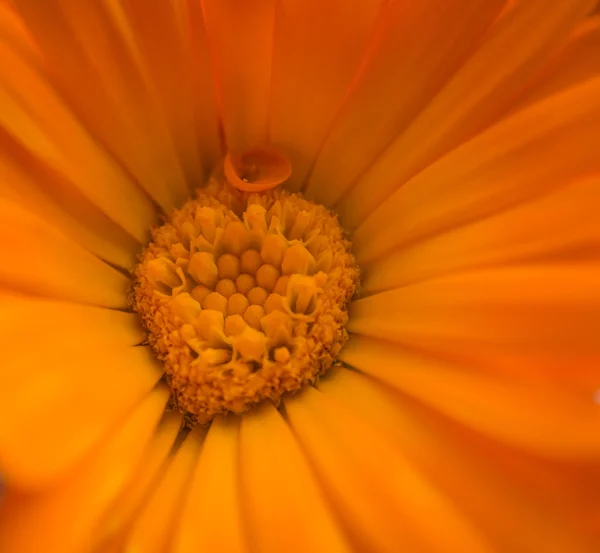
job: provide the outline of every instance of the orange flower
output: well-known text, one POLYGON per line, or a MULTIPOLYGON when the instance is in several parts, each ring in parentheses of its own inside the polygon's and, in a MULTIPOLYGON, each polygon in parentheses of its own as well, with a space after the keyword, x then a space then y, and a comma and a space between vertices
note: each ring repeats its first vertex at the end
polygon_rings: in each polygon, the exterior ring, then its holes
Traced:
MULTIPOLYGON (((247 553, 304 552, 596 553, 600 546, 600 216, 600 21, 596 0, 320 0, 0 0, 0 375, 0 552, 5 553, 247 553), (239 375, 275 366, 286 378, 314 368, 292 394, 279 373, 271 372, 272 396, 256 405, 224 400, 203 420, 179 401, 178 380, 205 366, 173 360, 176 353, 206 359, 209 340, 215 367, 240 354, 239 375), (189 211, 201 235, 152 246, 166 265, 134 268, 156 222, 189 211), (176 304, 179 318, 143 312, 147 335, 129 304, 133 275, 176 304), (350 304, 344 329, 345 295, 354 290, 352 257, 335 266, 346 244, 326 211, 334 210, 351 237, 362 288, 350 304), (216 214, 236 223, 224 247, 263 253, 218 264, 216 214), (279 192, 222 192, 251 183, 268 161, 263 189, 290 175, 279 192), (207 195, 216 178, 223 190, 193 211, 179 210, 196 192, 207 195), (243 286, 237 281, 242 263, 255 266, 243 286), (282 205, 289 200, 295 219, 286 228, 282 205), (242 198, 247 216, 222 206, 242 198), (269 263, 259 246, 270 231, 269 263), (207 339, 194 319, 203 308, 207 339), (174 343, 161 353, 157 344, 167 335, 174 343), (289 191, 327 208, 313 208, 289 191), (245 173, 234 164, 253 158, 245 173), (308 240, 320 234, 324 240, 318 248, 308 240), (227 311, 232 293, 240 307, 227 311)), ((194 405, 204 414, 205 395, 197 393, 194 405)), ((235 387, 221 386, 222 400, 235 387)))

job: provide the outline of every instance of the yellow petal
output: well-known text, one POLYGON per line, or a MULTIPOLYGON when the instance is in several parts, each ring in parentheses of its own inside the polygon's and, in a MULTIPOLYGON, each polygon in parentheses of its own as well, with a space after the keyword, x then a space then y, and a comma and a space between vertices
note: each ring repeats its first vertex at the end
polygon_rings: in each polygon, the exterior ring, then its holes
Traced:
MULTIPOLYGON (((155 210, 148 198, 115 161, 88 132, 66 105, 61 97, 50 85, 41 69, 19 56, 0 41, 0 72, 3 86, 0 92, 0 125, 11 139, 32 156, 43 162, 49 171, 55 171, 80 194, 138 240, 145 241, 148 230, 155 217, 155 210)), ((116 120, 115 114, 102 114, 105 119, 116 120)))
POLYGON ((456 274, 359 299, 351 305, 348 329, 352 332, 385 339, 410 346, 442 351, 508 352, 535 357, 539 353, 569 354, 575 359, 587 355, 598 355, 600 351, 600 319, 598 315, 600 308, 600 264, 589 263, 541 264, 474 271, 456 274))
MULTIPOLYGON (((166 2, 162 0, 130 0, 122 5, 141 51, 145 73, 150 85, 155 89, 187 181, 190 185, 199 186, 217 158, 219 149, 216 105, 211 72, 206 51, 203 60, 192 54, 190 33, 193 25, 196 32, 204 32, 202 21, 193 21, 185 0, 166 2)), ((110 0, 114 6, 122 3, 117 0, 110 0)))
POLYGON ((400 346, 361 336, 353 336, 340 355, 342 360, 369 375, 484 434, 521 448, 559 457, 597 457, 600 453, 600 442, 597 431, 600 420, 600 406, 594 402, 593 394, 581 394, 536 377, 503 373, 487 374, 485 370, 476 371, 467 364, 453 363, 409 352, 400 346))
POLYGON ((142 455, 163 412, 169 393, 166 387, 160 386, 154 390, 123 424, 64 481, 52 488, 34 495, 22 495, 10 490, 0 505, 0 549, 5 553, 22 553, 89 551, 94 544, 91 531, 104 512, 117 497, 142 459, 142 455))
POLYGON ((524 106, 529 105, 558 92, 597 76, 600 70, 600 16, 596 15, 582 22, 579 26, 575 28, 568 40, 561 50, 549 63, 534 80, 512 110, 520 109, 524 106))
POLYGON ((129 270, 135 264, 135 255, 140 246, 138 241, 116 224, 88 200, 71 184, 23 148, 0 137, 0 173, 3 177, 0 183, 0 196, 20 205, 26 210, 45 220, 89 251, 108 262, 129 270))
MULTIPOLYGON (((329 373, 318 384, 326 399, 337 401, 371 426, 370 433, 381 433, 387 442, 404 455, 428 477, 440 492, 451 498, 454 505, 494 546, 493 551, 509 551, 513 553, 527 553, 538 551, 592 553, 596 542, 590 526, 597 500, 594 487, 599 477, 580 463, 576 465, 552 464, 482 439, 451 423, 408 398, 354 370, 340 369, 329 373)), ((443 546, 435 550, 452 550, 443 546)), ((371 358, 371 364, 377 364, 376 358, 371 358)))
POLYGON ((494 0, 479 4, 464 0, 451 0, 439 4, 433 10, 431 2, 390 2, 385 5, 371 46, 367 53, 359 74, 333 124, 332 129, 320 151, 305 191, 312 198, 325 205, 333 205, 347 189, 399 133, 403 131, 454 73, 477 46, 483 35, 502 7, 504 0, 494 0))
MULTIPOLYGON (((52 75, 66 100, 93 135, 103 142, 157 203, 166 211, 185 200, 188 192, 183 173, 164 119, 164 114, 144 79, 139 57, 129 35, 128 22, 124 19, 117 3, 96 1, 83 3, 76 0, 51 0, 41 3, 36 0, 14 0, 15 7, 34 36, 52 75)), ((31 91, 45 111, 53 105, 42 99, 37 87, 31 91)), ((99 189, 106 194, 109 183, 104 182, 99 189)), ((82 165, 96 178, 95 171, 88 165, 82 165)), ((27 83, 18 80, 20 93, 27 83)), ((123 199, 128 188, 124 187, 119 199, 123 199)), ((34 111, 39 119, 41 114, 34 111)))
POLYGON ((0 390, 0 470, 9 485, 36 489, 60 478, 148 393, 161 376, 161 370, 149 349, 144 347, 127 347, 108 344, 104 341, 85 338, 83 328, 79 335, 59 338, 41 333, 28 346, 14 347, 7 341, 4 345, 4 359, 0 368, 3 384, 0 390))
POLYGON ((596 0, 578 0, 549 3, 545 0, 529 0, 519 2, 500 19, 483 42, 480 48, 461 68, 428 106, 421 112, 408 129, 392 143, 375 163, 355 184, 338 206, 345 226, 353 228, 363 221, 395 190, 433 161, 483 130, 509 109, 515 97, 523 87, 523 82, 545 63, 552 52, 565 38, 571 30, 590 10, 596 0), (531 28, 535 20, 535 30, 531 28))
POLYGON ((363 263, 376 259, 389 250, 501 212, 514 205, 537 197, 577 178, 600 171, 600 158, 595 145, 600 141, 600 77, 552 97, 512 116, 454 151, 429 167, 399 189, 360 226, 353 237, 359 261, 363 263))
POLYGON ((350 549, 329 507, 328 502, 310 469, 308 462, 285 421, 272 405, 266 404, 243 416, 240 440, 240 463, 242 487, 242 501, 249 541, 262 553, 277 553, 284 551, 291 553, 303 553, 309 551, 346 552, 350 549))
POLYGON ((350 410, 345 410, 318 391, 308 388, 301 394, 285 402, 290 423, 314 465, 327 493, 352 536, 354 544, 362 551, 387 552, 427 550, 434 551, 489 552, 488 548, 470 525, 454 508, 383 436, 376 433, 350 410))
POLYGON ((381 1, 356 2, 350 10, 345 0, 330 0, 320 3, 317 12, 313 3, 302 0, 287 0, 279 3, 276 13, 273 48, 271 103, 269 120, 270 140, 287 154, 292 164, 292 175, 285 187, 296 190, 301 187, 320 147, 362 61, 366 49, 372 36, 377 18, 380 13, 381 1))
POLYGON ((238 461, 239 445, 239 419, 231 417, 219 417, 213 421, 207 435, 195 469, 187 500, 183 508, 174 538, 173 553, 195 553, 199 551, 209 551, 213 553, 244 553, 248 551, 243 529, 241 497, 238 478, 241 468, 238 461))
POLYGON ((132 477, 130 482, 123 489, 119 497, 105 514, 102 521, 98 525, 96 541, 107 546, 117 540, 119 544, 125 540, 124 530, 147 499, 155 484, 163 475, 164 470, 168 464, 168 456, 172 448, 183 421, 182 415, 175 412, 166 412, 159 424, 151 442, 143 454, 143 463, 139 470, 132 477))
POLYGON ((100 260, 41 219, 25 211, 18 205, 0 198, 0 253, 2 260, 0 267, 0 287, 7 288, 41 296, 67 300, 107 307, 122 308, 127 307, 127 290, 129 286, 128 279, 121 273, 100 260))
POLYGON ((231 0, 209 0, 202 2, 203 6, 212 61, 217 82, 217 89, 227 147, 231 151, 239 153, 249 148, 265 144, 268 136, 268 118, 271 84, 271 70, 276 0, 259 0, 248 2, 238 2, 231 0))
POLYGON ((565 184, 550 191, 539 199, 518 204, 513 208, 476 222, 462 226, 391 252, 367 266, 366 275, 362 281, 362 292, 368 294, 410 284, 469 269, 528 262, 534 261, 538 263, 585 262, 586 257, 596 251, 600 242, 600 177, 589 177, 565 184))
POLYGON ((174 455, 160 482, 146 502, 135 522, 127 539, 124 551, 128 553, 161 553, 167 550, 174 526, 179 517, 183 503, 189 491, 189 484, 202 444, 202 435, 197 431, 193 430, 186 438, 174 455))
POLYGON ((0 292, 0 342, 3 350, 10 348, 27 350, 43 336, 43 342, 49 338, 68 344, 80 339, 87 342, 131 346, 137 345, 146 339, 146 333, 140 324, 139 317, 132 313, 77 304, 0 292))

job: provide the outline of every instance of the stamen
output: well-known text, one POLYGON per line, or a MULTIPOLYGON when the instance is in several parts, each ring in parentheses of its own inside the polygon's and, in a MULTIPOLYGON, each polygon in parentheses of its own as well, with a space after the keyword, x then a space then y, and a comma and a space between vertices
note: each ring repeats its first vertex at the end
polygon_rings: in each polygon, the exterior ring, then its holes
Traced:
MULTIPOLYGON (((346 339, 347 304, 356 291, 359 274, 348 241, 333 214, 295 194, 274 190, 260 195, 243 193, 215 180, 206 188, 199 190, 197 198, 175 212, 168 223, 152 231, 153 241, 144 252, 135 272, 133 303, 149 332, 149 342, 161 360, 177 406, 190 417, 203 424, 222 412, 241 413, 263 400, 278 402, 285 393, 293 392, 314 381, 330 367, 346 339)), ((247 174, 255 184, 273 178, 275 164, 268 173, 258 162, 265 159, 261 153, 243 157, 243 163, 257 162, 247 174)))

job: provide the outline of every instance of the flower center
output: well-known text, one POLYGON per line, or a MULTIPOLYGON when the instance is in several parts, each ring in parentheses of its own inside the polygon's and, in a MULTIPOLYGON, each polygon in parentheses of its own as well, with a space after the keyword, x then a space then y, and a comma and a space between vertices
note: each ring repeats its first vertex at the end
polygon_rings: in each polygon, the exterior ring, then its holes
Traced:
POLYGON ((346 340, 347 304, 356 291, 359 274, 347 240, 335 216, 325 208, 285 191, 271 190, 258 194, 232 189, 221 174, 215 177, 163 225, 153 230, 152 239, 134 272, 133 305, 149 332, 149 342, 162 363, 177 407, 195 422, 206 423, 219 413, 241 413, 263 400, 279 401, 283 394, 296 391, 315 380, 329 368, 346 340))

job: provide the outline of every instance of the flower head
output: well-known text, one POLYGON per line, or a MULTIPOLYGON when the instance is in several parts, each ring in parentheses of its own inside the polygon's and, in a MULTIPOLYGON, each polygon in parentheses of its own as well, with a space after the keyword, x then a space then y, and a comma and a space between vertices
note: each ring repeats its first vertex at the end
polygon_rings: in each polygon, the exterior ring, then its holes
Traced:
POLYGON ((600 20, 596 0, 362 0, 351 3, 341 0, 0 0, 0 375, 0 552, 5 553, 84 553, 305 552, 596 553, 600 539, 600 378, 600 268, 597 257, 600 240, 600 20))

